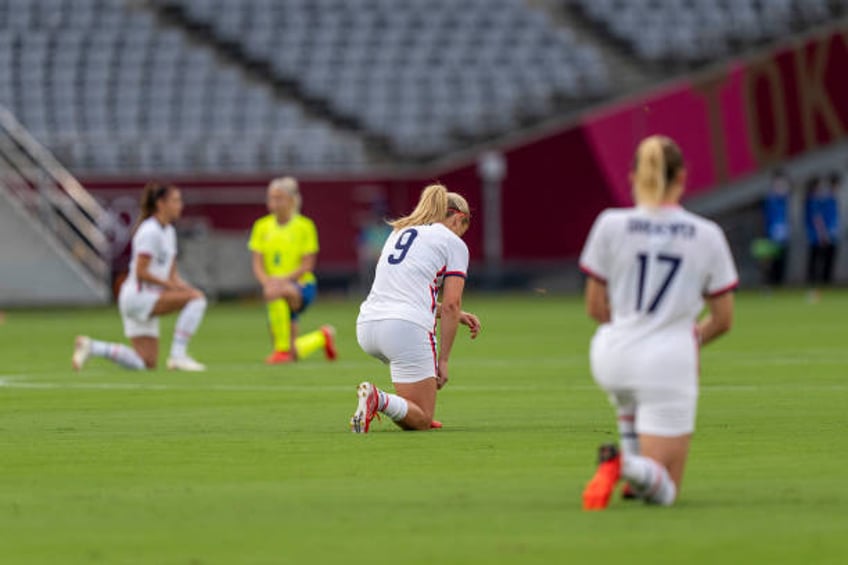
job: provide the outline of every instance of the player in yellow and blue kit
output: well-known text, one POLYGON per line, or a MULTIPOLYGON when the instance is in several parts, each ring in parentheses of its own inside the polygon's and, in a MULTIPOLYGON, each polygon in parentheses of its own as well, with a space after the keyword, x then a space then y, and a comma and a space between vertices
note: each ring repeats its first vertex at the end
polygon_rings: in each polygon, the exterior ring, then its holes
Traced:
POLYGON ((269 325, 273 340, 274 351, 265 361, 270 364, 286 363, 307 357, 323 347, 327 358, 334 361, 336 354, 334 342, 335 329, 331 326, 326 325, 312 332, 297 338, 297 318, 315 299, 317 292, 316 278, 313 273, 319 249, 317 231, 313 221, 300 214, 300 196, 297 181, 290 176, 273 180, 268 187, 267 204, 270 213, 254 222, 248 246, 252 254, 252 265, 254 274, 263 288, 263 295, 267 303, 269 325))

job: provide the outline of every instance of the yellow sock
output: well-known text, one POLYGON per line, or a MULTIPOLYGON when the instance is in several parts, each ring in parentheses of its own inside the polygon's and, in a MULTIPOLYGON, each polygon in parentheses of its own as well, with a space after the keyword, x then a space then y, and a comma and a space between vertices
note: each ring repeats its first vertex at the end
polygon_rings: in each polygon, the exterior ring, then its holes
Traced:
POLYGON ((290 309, 288 303, 282 299, 278 299, 268 303, 268 318, 274 344, 275 351, 290 351, 291 329, 291 322, 290 309))
POLYGON ((298 337, 295 341, 295 346, 298 358, 303 359, 309 356, 320 349, 324 348, 326 344, 326 338, 323 332, 319 330, 317 330, 298 337))

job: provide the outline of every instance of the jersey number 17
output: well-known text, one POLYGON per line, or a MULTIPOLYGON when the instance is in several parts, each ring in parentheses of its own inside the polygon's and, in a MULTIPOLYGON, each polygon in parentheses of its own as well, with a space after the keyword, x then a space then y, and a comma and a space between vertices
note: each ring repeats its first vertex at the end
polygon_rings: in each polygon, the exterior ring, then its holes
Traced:
POLYGON ((646 313, 652 313, 658 308, 678 271, 682 260, 680 256, 658 253, 653 259, 646 253, 638 253, 637 257, 639 270, 638 275, 638 281, 636 305, 636 309, 639 313, 645 309, 645 283, 649 269, 661 266, 665 268, 665 276, 659 288, 652 298, 647 301, 646 313))

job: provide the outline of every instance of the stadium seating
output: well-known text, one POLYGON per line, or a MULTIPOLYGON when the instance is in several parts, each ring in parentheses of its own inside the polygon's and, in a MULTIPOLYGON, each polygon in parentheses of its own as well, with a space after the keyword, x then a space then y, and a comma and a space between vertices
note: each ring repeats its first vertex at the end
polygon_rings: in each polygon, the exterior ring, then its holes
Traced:
POLYGON ((0 104, 7 107, 75 172, 89 174, 164 172, 355 171, 372 164, 374 149, 385 149, 385 157, 406 160, 427 159, 516 130, 613 93, 614 78, 597 46, 577 39, 569 27, 557 25, 544 5, 573 8, 634 55, 649 63, 701 64, 848 14, 848 0, 537 0, 243 0, 0 0, 0 104))
POLYGON ((322 105, 334 114, 350 120, 389 144, 390 149, 405 158, 429 157, 461 146, 469 141, 509 132, 519 125, 550 115, 558 106, 574 100, 584 101, 609 93, 607 69, 595 48, 579 44, 566 29, 556 27, 544 11, 529 8, 524 0, 241 0, 163 0, 165 4, 179 9, 186 20, 203 28, 248 60, 270 70, 276 80, 292 85, 307 100, 322 105))
POLYGON ((209 48, 193 44, 183 30, 162 26, 151 9, 121 0, 0 0, 0 103, 10 109, 32 133, 75 171, 100 174, 142 172, 226 171, 232 173, 274 169, 319 170, 359 169, 367 162, 362 140, 308 116, 299 104, 278 98, 267 85, 253 82, 238 68, 220 61, 209 48))
POLYGON ((848 13, 848 0, 569 0, 570 4, 577 5, 588 18, 597 24, 639 58, 652 63, 677 63, 690 65, 711 61, 767 41, 777 39, 848 13))

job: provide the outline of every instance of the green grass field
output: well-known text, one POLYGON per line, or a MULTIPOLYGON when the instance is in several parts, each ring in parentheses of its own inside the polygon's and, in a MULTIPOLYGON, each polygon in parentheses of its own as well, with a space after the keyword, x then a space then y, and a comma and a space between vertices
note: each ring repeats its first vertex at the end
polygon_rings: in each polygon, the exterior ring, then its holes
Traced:
MULTIPOLYGON (((0 563, 226 564, 257 563, 846 563, 848 548, 848 331, 848 292, 833 293, 812 306, 799 293, 738 295, 735 331, 703 351, 699 421, 683 491, 675 508, 664 509, 616 499, 605 513, 586 513, 580 510, 580 492, 593 471, 596 445, 614 438, 614 415, 588 374, 587 345, 593 328, 577 297, 470 295, 464 307, 481 315, 485 330, 475 343, 462 334, 453 356, 451 382, 440 396, 437 416, 446 427, 436 432, 403 433, 385 419, 362 437, 348 432, 357 383, 366 378, 388 387, 387 369, 358 350, 353 329, 358 303, 327 299, 315 305, 302 322, 306 330, 326 321, 338 327, 340 360, 332 364, 315 357, 296 366, 268 367, 261 364, 269 346, 261 304, 214 304, 192 346, 192 353, 211 367, 209 373, 127 372, 96 358, 78 375, 69 368, 71 345, 76 332, 120 341, 120 322, 115 309, 8 312, 0 330, 0 563)), ((169 344, 172 318, 163 327, 169 344)))

